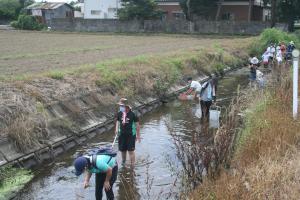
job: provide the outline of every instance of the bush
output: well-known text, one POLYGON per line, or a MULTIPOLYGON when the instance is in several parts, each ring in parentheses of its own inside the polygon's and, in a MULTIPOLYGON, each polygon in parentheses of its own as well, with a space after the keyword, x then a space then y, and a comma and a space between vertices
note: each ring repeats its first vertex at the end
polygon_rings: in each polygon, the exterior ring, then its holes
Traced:
POLYGON ((13 21, 11 24, 11 26, 18 29, 31 30, 42 30, 44 27, 44 25, 38 22, 36 18, 34 16, 24 15, 20 15, 17 21, 13 21))
POLYGON ((263 31, 256 42, 254 42, 250 49, 250 51, 249 53, 254 55, 258 55, 262 54, 265 50, 270 44, 271 43, 280 44, 278 43, 283 42, 287 44, 291 41, 294 41, 297 47, 299 47, 299 38, 294 34, 290 34, 286 32, 273 28, 268 28, 263 31))

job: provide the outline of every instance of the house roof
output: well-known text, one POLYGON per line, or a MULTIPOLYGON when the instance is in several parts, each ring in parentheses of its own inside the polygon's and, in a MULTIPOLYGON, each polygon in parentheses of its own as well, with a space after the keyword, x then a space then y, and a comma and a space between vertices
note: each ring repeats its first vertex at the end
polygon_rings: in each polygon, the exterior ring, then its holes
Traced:
POLYGON ((33 4, 32 4, 25 8, 28 9, 36 9, 43 10, 41 9, 46 10, 52 10, 56 9, 61 6, 65 5, 73 9, 74 8, 70 5, 66 3, 58 2, 37 2, 33 4))

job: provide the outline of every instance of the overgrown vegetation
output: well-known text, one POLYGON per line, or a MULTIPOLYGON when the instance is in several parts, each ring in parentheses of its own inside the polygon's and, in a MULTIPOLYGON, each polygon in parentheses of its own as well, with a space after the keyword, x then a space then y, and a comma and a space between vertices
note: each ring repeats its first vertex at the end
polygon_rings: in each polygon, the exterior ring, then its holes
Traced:
POLYGON ((299 160, 300 125, 299 120, 293 120, 291 106, 291 96, 292 90, 290 76, 277 87, 272 88, 265 92, 259 92, 247 97, 250 98, 245 118, 245 126, 237 138, 236 142, 235 151, 230 169, 222 169, 220 175, 213 179, 206 179, 203 184, 196 189, 190 199, 246 199, 298 199, 300 195, 299 187, 300 187, 299 160))
POLYGON ((16 21, 11 22, 11 26, 18 29, 31 30, 42 30, 45 26, 37 21, 36 17, 28 15, 21 15, 17 18, 19 19, 16 21))
POLYGON ((33 176, 29 170, 11 167, 12 166, 8 166, 4 167, 0 167, 0 198, 1 200, 8 199, 12 198, 12 194, 17 191, 21 189, 25 184, 31 180, 33 176))
POLYGON ((271 43, 278 44, 282 42, 286 43, 287 45, 290 41, 294 41, 297 48, 298 47, 299 49, 300 45, 300 39, 299 35, 292 33, 283 32, 283 31, 273 28, 268 28, 270 29, 265 29, 251 46, 250 49, 250 54, 258 56, 262 54, 271 43))

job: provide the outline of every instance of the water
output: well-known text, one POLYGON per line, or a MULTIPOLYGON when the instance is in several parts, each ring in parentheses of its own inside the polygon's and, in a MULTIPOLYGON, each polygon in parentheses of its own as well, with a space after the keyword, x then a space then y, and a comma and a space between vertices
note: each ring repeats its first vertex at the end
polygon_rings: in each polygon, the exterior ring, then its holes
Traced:
MULTIPOLYGON (((204 133, 198 118, 194 116, 197 105, 195 102, 183 102, 175 100, 146 115, 141 118, 141 132, 142 142, 136 144, 136 167, 132 170, 129 166, 121 167, 119 164, 119 170, 118 179, 115 184, 114 188, 116 199, 122 200, 145 199, 165 199, 170 195, 173 200, 180 187, 179 183, 173 175, 181 170, 180 160, 177 158, 175 146, 170 131, 174 133, 179 134, 182 140, 189 140, 194 131, 200 132, 204 143, 209 139, 210 133, 204 133), (176 186, 173 186, 176 181, 176 186)), ((113 141, 114 133, 111 131, 95 137, 82 146, 61 156, 51 163, 40 166, 35 172, 35 177, 14 200, 53 200, 66 199, 70 200, 85 199, 94 199, 95 185, 93 176, 90 182, 91 187, 83 190, 83 177, 76 178, 73 172, 74 169, 72 165, 74 159, 77 153, 84 152, 93 147, 108 143, 113 141)), ((228 106, 232 98, 236 93, 238 84, 243 88, 248 84, 247 69, 241 69, 225 77, 219 81, 218 92, 218 105, 224 107, 228 106)), ((120 154, 117 159, 121 161, 120 154)))

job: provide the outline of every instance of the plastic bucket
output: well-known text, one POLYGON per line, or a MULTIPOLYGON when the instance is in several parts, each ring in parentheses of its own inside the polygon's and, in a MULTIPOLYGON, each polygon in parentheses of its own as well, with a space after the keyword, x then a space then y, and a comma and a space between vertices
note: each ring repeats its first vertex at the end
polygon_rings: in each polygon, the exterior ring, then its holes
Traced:
POLYGON ((221 108, 219 107, 215 107, 215 109, 210 109, 209 124, 211 128, 219 128, 220 125, 219 121, 221 113, 221 108))

